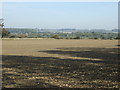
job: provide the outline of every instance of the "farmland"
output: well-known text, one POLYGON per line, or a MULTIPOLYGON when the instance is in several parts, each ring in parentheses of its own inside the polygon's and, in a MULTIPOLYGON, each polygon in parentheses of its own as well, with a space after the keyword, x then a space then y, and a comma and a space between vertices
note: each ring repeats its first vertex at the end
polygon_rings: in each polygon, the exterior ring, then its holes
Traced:
POLYGON ((59 87, 68 88, 118 88, 118 62, 118 41, 116 40, 89 40, 85 39, 81 40, 80 39, 76 40, 54 39, 3 39, 2 42, 2 59, 3 81, 3 87, 8 88, 33 88, 31 87, 38 88, 61 88, 59 87))

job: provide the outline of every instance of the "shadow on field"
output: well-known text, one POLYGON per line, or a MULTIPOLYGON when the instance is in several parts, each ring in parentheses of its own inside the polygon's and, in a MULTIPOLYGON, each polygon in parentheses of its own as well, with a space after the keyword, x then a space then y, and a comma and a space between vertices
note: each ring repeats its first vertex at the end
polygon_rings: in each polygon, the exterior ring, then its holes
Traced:
MULTIPOLYGON (((58 50, 54 50, 40 51, 38 52, 45 52, 51 54, 55 54, 66 55, 72 57, 78 57, 85 58, 89 58, 88 62, 89 61, 91 61, 93 63, 97 63, 112 64, 118 64, 118 48, 83 48, 85 47, 81 48, 77 48, 73 47, 75 48, 58 48, 58 50), (92 60, 94 59, 99 59, 97 60, 92 60)), ((86 59, 85 61, 87 61, 86 59)))
POLYGON ((2 57, 3 63, 3 87, 10 88, 28 88, 32 87, 35 88, 54 88, 63 87, 82 88, 94 88, 92 87, 99 88, 103 88, 118 87, 118 79, 117 74, 118 70, 117 61, 117 52, 115 48, 114 50, 113 48, 112 53, 110 49, 97 49, 99 48, 93 49, 94 48, 90 49, 90 47, 88 52, 87 50, 89 49, 81 48, 62 48, 56 51, 44 51, 44 52, 52 54, 59 54, 68 55, 76 57, 86 57, 99 58, 104 60, 94 62, 90 60, 74 59, 66 59, 68 58, 63 59, 51 57, 42 57, 22 56, 7 56, 3 55, 2 57))
MULTIPOLYGON (((9 88, 14 87, 18 88, 20 87, 25 88, 29 87, 28 88, 32 87, 33 88, 43 88, 47 87, 52 88, 57 87, 57 86, 49 84, 50 83, 48 83, 44 81, 49 81, 49 79, 45 77, 49 77, 52 75, 48 74, 46 74, 50 72, 51 68, 49 68, 50 66, 48 65, 52 64, 52 62, 56 59, 54 58, 46 57, 48 58, 40 57, 36 57, 20 56, 4 56, 3 54, 2 58, 3 62, 2 66, 3 72, 3 87, 9 88)), ((55 69, 52 69, 54 71, 55 73, 55 69)))

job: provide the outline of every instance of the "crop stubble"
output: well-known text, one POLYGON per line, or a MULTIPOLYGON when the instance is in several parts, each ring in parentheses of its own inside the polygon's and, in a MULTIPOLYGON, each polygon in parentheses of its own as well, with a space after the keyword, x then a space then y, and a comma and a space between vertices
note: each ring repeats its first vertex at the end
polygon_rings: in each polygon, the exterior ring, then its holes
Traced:
POLYGON ((15 88, 27 87, 46 88, 52 87, 53 88, 63 87, 78 88, 118 88, 118 41, 116 40, 67 40, 47 39, 3 39, 2 42, 2 50, 3 80, 3 87, 10 88, 10 87, 15 88))

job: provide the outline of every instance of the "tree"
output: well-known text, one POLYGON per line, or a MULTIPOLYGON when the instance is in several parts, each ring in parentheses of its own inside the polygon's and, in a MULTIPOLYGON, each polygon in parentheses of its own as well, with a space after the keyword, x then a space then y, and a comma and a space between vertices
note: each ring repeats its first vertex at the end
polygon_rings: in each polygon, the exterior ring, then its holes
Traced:
POLYGON ((59 39, 61 38, 57 35, 53 35, 51 38, 59 39))
POLYGON ((5 28, 3 28, 2 31, 2 38, 7 37, 9 37, 10 33, 10 32, 5 30, 5 28))
POLYGON ((79 38, 81 37, 77 36, 73 39, 81 39, 79 38))
POLYGON ((27 35, 25 34, 20 34, 16 36, 19 38, 27 38, 27 35))
POLYGON ((10 35, 9 38, 16 38, 18 36, 14 35, 10 35))
POLYGON ((115 38, 115 39, 119 40, 120 38, 119 36, 115 38))

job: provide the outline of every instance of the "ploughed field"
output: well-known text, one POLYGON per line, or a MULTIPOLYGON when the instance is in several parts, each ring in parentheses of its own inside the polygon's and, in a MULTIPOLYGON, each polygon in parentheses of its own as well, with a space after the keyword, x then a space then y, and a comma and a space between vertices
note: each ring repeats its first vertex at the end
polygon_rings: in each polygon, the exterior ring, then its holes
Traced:
POLYGON ((3 87, 8 88, 61 88, 59 87, 66 88, 118 88, 118 57, 118 41, 116 40, 67 40, 47 39, 3 39, 2 42, 2 61, 3 79, 3 87))

